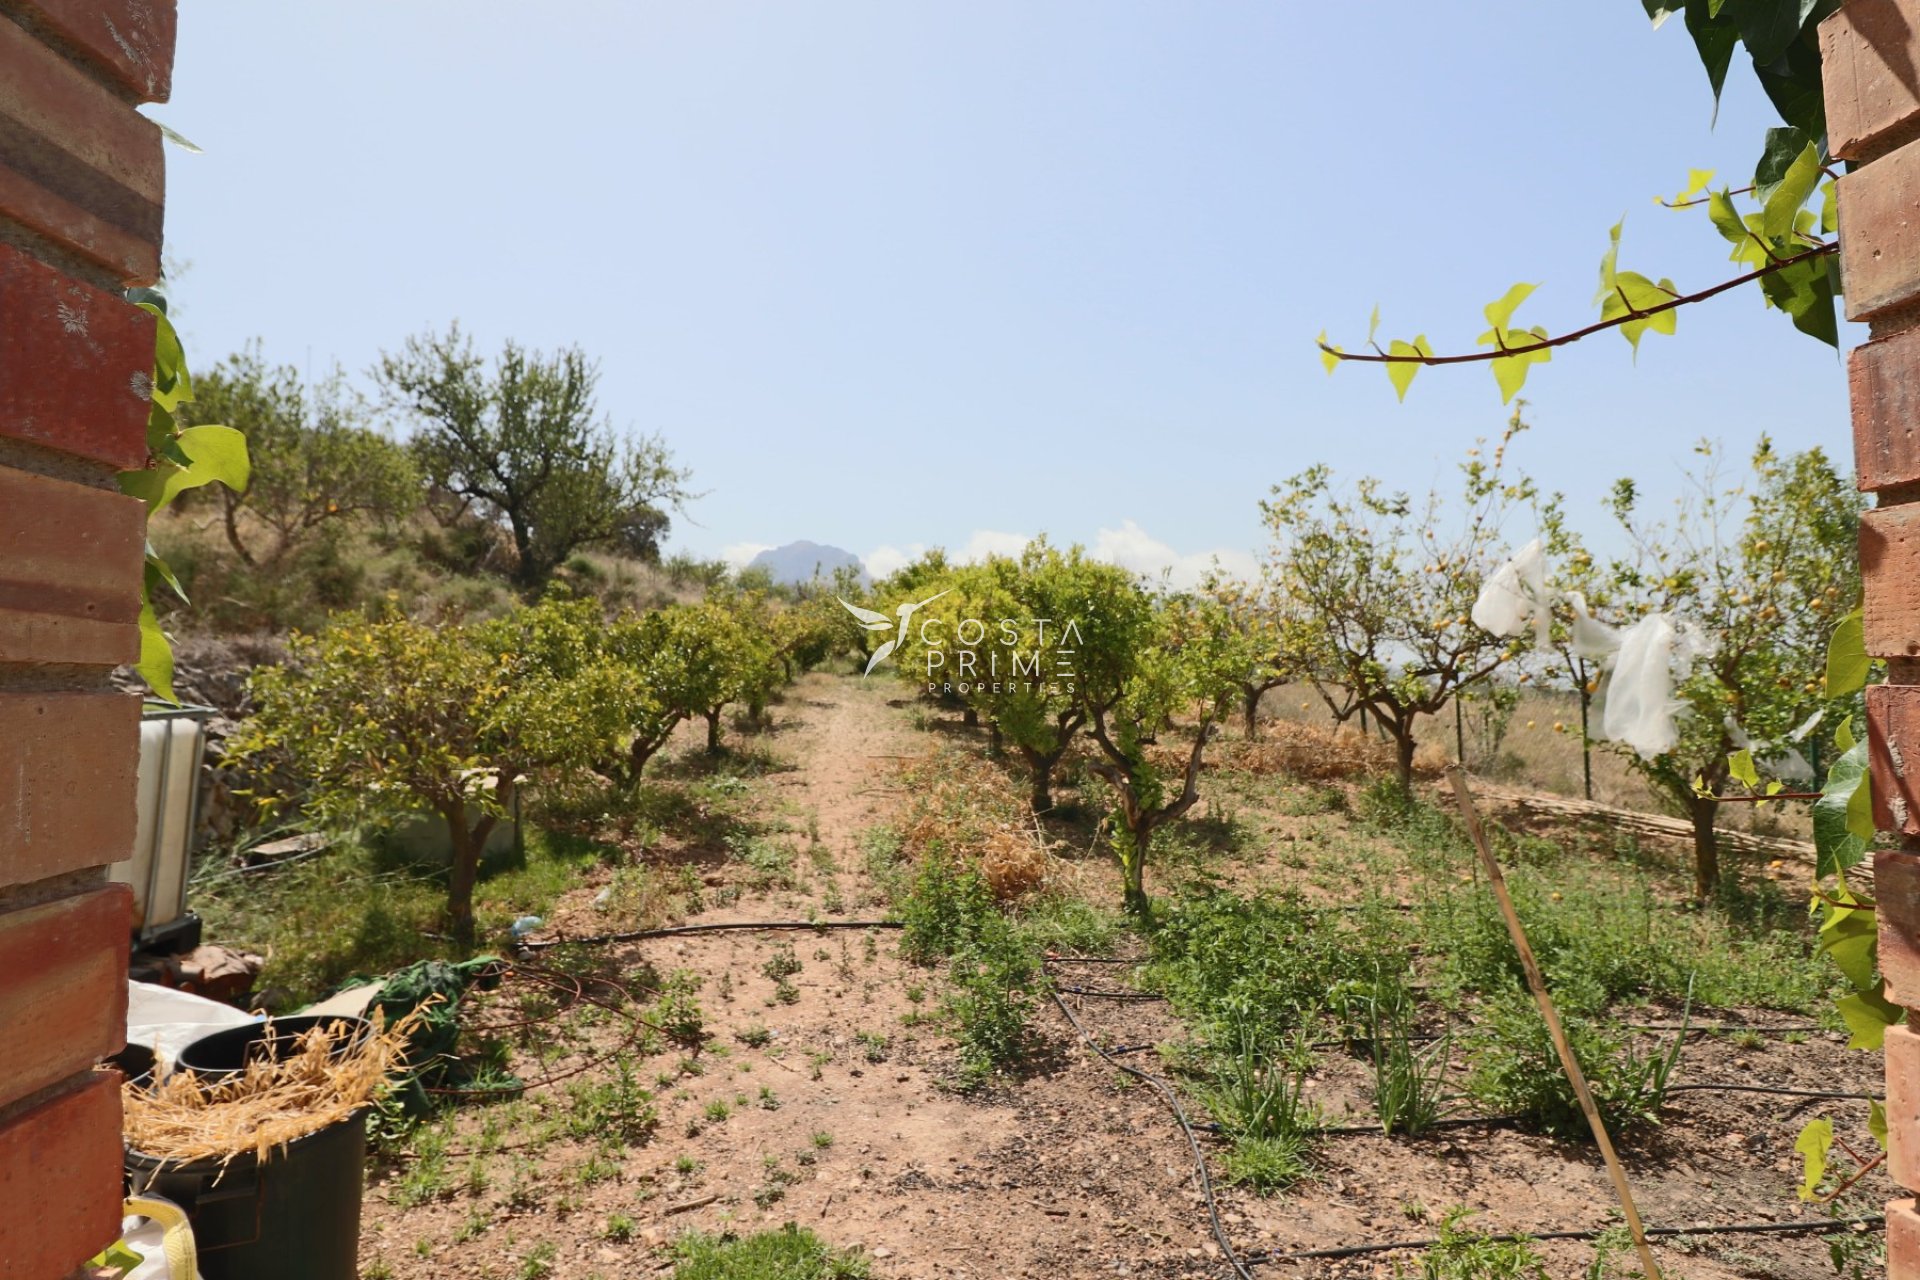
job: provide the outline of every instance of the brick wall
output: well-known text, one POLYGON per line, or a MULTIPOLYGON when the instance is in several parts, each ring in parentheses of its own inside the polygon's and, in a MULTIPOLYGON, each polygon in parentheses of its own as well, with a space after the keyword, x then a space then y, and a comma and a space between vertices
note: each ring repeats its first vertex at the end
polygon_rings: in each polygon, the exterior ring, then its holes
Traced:
POLYGON ((162 137, 134 106, 168 97, 175 28, 175 0, 0 0, 0 1206, 0 1275, 13 1280, 59 1280, 117 1235, 121 1195, 118 1079, 93 1067, 123 1041, 130 900, 125 887, 106 884, 103 866, 124 856, 133 841, 138 702, 108 688, 108 670, 135 658, 144 530, 141 504, 117 493, 115 471, 143 465, 154 323, 121 297, 126 285, 152 283, 159 271, 164 184, 162 137))
MULTIPOLYGON (((1890 1000, 1920 1010, 1920 768, 1908 769, 1920 759, 1920 182, 1920 0, 1850 0, 1820 27, 1830 152, 1854 166, 1839 182, 1841 262, 1849 319, 1869 322, 1872 337, 1848 356, 1856 465, 1860 486, 1875 497, 1861 531, 1860 554, 1865 584, 1865 629, 1868 652, 1888 660, 1888 681, 1868 690, 1867 705, 1876 823, 1899 838, 1900 848, 1876 854, 1874 867, 1882 968, 1890 1000)), ((1920 1192, 1920 1034, 1903 1026, 1889 1031, 1885 1044, 1891 1175, 1902 1188, 1920 1192)), ((1920 1280, 1920 1211, 1908 1197, 1888 1205, 1889 1274, 1897 1280, 1920 1280)))

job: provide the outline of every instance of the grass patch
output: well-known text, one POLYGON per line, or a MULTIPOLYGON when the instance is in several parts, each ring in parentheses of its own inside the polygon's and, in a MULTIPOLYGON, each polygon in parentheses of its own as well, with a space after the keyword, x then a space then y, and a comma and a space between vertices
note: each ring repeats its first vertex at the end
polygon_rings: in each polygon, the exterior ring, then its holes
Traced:
MULTIPOLYGON (((204 918, 209 937, 270 957, 260 980, 262 990, 275 989, 281 1007, 297 1007, 333 990, 352 977, 387 973, 421 959, 465 957, 451 942, 432 935, 444 933, 446 872, 413 864, 363 838, 343 837, 325 854, 270 871, 247 875, 203 874, 192 887, 195 909, 204 918)), ((613 851, 587 839, 551 833, 526 825, 524 855, 483 866, 475 893, 475 911, 482 948, 499 937, 518 916, 543 913, 582 873, 613 851)))
POLYGON ((779 1229, 744 1236, 732 1234, 712 1235, 696 1233, 682 1238, 671 1247, 675 1262, 672 1280, 865 1280, 870 1274, 869 1262, 857 1252, 833 1250, 810 1231, 790 1223, 779 1229))

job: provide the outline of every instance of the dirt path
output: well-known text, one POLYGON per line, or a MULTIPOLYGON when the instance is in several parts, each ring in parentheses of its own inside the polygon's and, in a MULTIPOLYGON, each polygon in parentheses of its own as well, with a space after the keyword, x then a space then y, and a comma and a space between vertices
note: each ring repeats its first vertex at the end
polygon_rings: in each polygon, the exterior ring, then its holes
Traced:
MULTIPOLYGON (((608 949, 617 971, 697 974, 707 1040, 698 1052, 668 1049, 632 1063, 657 1112, 651 1137, 610 1157, 589 1140, 548 1134, 570 1097, 558 1091, 512 1108, 465 1108, 450 1125, 454 1151, 484 1150, 486 1131, 513 1149, 449 1161, 434 1195, 390 1172, 370 1187, 361 1263, 367 1276, 591 1279, 664 1271, 663 1245, 683 1231, 755 1230, 797 1221, 836 1246, 864 1246, 878 1279, 1220 1275, 1179 1134, 1144 1089, 1125 1090, 1043 1010, 1034 1021, 1049 1043, 1027 1076, 964 1098, 946 1088, 955 1053, 936 1023, 941 975, 902 962, 892 932, 723 934, 652 940, 608 949)), ((806 843, 795 886, 750 894, 692 917, 694 923, 876 915, 860 835, 902 805, 897 762, 941 749, 889 700, 892 686, 812 674, 789 690, 760 746, 783 762, 753 783, 766 814, 806 843)), ((579 903, 555 915, 582 919, 579 903)))

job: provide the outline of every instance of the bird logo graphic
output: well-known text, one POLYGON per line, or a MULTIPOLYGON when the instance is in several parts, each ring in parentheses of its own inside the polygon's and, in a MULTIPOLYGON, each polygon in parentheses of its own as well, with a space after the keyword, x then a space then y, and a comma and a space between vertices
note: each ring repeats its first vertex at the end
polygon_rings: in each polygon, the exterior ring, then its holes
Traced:
MULTIPOLYGON (((922 601, 902 603, 897 608, 897 631, 894 637, 881 645, 872 655, 863 674, 863 679, 905 641, 911 615, 950 592, 950 588, 922 601)), ((884 631, 895 628, 896 623, 882 613, 853 605, 836 596, 836 600, 857 620, 863 629, 870 631, 884 631)))

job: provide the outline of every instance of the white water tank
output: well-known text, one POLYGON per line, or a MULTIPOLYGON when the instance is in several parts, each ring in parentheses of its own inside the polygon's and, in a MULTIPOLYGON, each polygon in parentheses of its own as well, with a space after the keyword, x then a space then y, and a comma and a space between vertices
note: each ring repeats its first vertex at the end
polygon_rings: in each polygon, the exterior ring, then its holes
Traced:
POLYGON ((137 783, 137 829, 132 856, 109 868, 110 879, 131 885, 135 906, 134 920, 138 941, 146 943, 187 917, 186 892, 198 806, 200 773, 206 738, 205 723, 213 709, 149 702, 143 710, 137 783))

